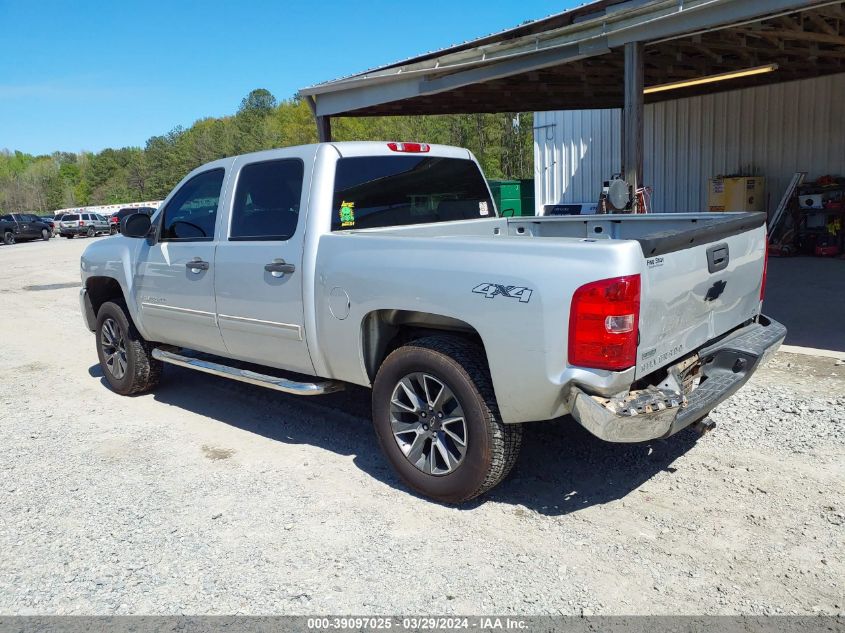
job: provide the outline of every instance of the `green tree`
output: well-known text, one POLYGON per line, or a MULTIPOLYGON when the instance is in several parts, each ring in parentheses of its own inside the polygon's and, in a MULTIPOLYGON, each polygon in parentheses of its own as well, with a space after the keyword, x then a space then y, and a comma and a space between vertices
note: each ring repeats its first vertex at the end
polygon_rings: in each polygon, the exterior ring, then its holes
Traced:
MULTIPOLYGON (((143 148, 108 148, 96 153, 55 153, 49 156, 35 156, 16 151, 0 150, 0 209, 9 212, 48 212, 54 209, 79 205, 117 203, 162 198, 191 170, 210 161, 241 153, 317 142, 316 129, 310 109, 304 101, 296 97, 279 102, 266 88, 250 91, 242 101, 236 115, 217 118, 203 118, 186 129, 177 127, 165 134, 151 137, 143 148)), ((399 117, 350 117, 333 119, 333 132, 336 140, 404 140, 465 146, 473 152, 489 178, 525 178, 531 176, 533 144, 531 114, 505 113, 399 117)))
POLYGON ((241 102, 238 114, 246 112, 256 112, 264 115, 268 114, 277 107, 277 102, 275 97, 267 90, 263 88, 259 88, 251 91, 241 102))

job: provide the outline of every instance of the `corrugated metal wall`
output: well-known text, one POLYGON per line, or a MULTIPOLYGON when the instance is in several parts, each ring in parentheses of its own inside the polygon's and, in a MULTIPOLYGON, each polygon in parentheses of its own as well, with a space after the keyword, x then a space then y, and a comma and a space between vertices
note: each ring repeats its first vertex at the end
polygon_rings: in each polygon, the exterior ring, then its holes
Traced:
MULTIPOLYGON (((795 171, 807 171, 809 180, 825 174, 845 175, 845 74, 824 77, 651 104, 644 108, 644 183, 653 188, 652 209, 659 212, 701 211, 706 207, 706 180, 715 175, 745 172, 766 176, 769 207, 776 206, 795 171)), ((621 170, 621 111, 617 110, 535 112, 535 192, 537 205, 597 201, 602 181, 621 170)))

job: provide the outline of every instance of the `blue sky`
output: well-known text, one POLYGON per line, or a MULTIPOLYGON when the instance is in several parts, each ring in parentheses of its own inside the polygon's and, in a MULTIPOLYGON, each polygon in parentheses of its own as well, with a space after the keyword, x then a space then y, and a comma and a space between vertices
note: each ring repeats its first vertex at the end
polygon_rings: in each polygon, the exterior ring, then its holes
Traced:
POLYGON ((342 2, 333 0, 265 0, 147 1, 109 0, 92 1, 0 0, 0 41, 4 50, 0 67, 0 148, 39 153, 88 150, 98 151, 106 147, 142 146, 150 136, 164 133, 177 125, 188 126, 200 117, 232 114, 249 90, 264 86, 280 99, 294 95, 299 88, 478 37, 582 4, 572 0, 456 0, 342 2))

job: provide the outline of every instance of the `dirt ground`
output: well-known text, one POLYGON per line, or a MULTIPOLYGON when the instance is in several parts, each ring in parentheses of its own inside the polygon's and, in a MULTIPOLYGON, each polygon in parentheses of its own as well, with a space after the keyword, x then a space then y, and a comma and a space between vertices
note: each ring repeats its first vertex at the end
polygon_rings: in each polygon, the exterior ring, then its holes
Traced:
POLYGON ((712 414, 719 428, 700 439, 692 430, 647 445, 609 445, 593 438, 568 418, 529 425, 521 459, 512 477, 485 497, 461 508, 439 506, 406 491, 379 453, 369 419, 368 393, 361 389, 307 401, 169 366, 157 392, 127 399, 108 391, 98 367, 93 335, 84 328, 77 303, 78 261, 87 240, 73 239, 0 247, 0 432, 3 438, 0 462, 0 614, 481 614, 700 614, 843 613, 845 567, 845 367, 834 359, 779 354, 740 392, 712 414))

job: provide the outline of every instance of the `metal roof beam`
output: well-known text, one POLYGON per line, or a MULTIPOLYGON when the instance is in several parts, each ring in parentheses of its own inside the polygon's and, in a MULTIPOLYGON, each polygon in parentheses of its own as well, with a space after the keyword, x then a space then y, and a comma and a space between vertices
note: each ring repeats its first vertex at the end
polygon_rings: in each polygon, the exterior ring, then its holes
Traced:
POLYGON ((354 87, 347 90, 315 95, 317 116, 333 115, 375 105, 421 96, 434 94, 477 83, 482 83, 509 76, 520 74, 609 52, 608 48, 593 42, 589 48, 577 44, 544 50, 531 54, 454 73, 438 76, 434 73, 371 86, 354 87))
POLYGON ((601 45, 594 45, 587 49, 576 44, 550 50, 545 50, 529 56, 521 57, 503 62, 431 79, 425 78, 420 83, 420 89, 425 95, 449 90, 477 83, 481 83, 548 67, 579 60, 588 57, 607 53, 611 50, 605 46, 601 45))
MULTIPOLYGON (((765 0, 765 6, 761 8, 760 3, 740 0, 728 0, 723 7, 717 7, 718 20, 714 20, 712 16, 701 14, 686 14, 687 19, 680 25, 673 22, 667 22, 653 28, 646 24, 642 33, 646 38, 647 43, 658 43, 747 24, 775 15, 807 10, 816 7, 823 7, 841 3, 841 0, 765 0)), ((674 18, 684 14, 677 14, 674 18)))
POLYGON ((373 86, 356 86, 345 90, 326 93, 313 96, 315 100, 315 116, 326 116, 339 114, 375 105, 421 96, 419 88, 420 78, 409 77, 409 78, 373 86))

